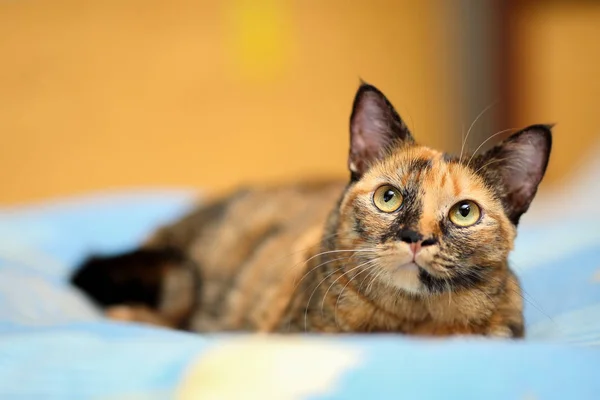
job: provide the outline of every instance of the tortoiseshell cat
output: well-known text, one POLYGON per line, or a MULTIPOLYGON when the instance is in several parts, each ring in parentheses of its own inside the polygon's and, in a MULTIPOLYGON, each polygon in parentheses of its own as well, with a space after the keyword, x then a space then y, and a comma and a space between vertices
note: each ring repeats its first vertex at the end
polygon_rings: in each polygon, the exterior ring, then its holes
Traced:
POLYGON ((459 158, 417 144, 408 129, 384 95, 372 85, 362 84, 355 97, 350 124, 351 142, 348 166, 352 177, 349 182, 297 184, 240 191, 202 207, 181 220, 156 232, 141 250, 114 257, 88 259, 72 281, 88 293, 114 318, 150 322, 199 332, 241 330, 269 332, 391 332, 424 335, 474 334, 507 337, 524 336, 521 288, 507 261, 521 215, 528 209, 546 169, 551 148, 550 126, 533 125, 515 134, 483 155, 459 158))

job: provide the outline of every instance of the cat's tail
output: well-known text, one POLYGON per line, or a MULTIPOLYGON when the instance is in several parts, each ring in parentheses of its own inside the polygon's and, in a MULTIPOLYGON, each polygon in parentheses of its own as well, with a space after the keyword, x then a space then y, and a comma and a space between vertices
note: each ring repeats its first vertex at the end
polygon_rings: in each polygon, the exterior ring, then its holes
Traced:
POLYGON ((107 316, 115 319, 187 329, 192 313, 198 306, 201 282, 197 266, 179 250, 169 248, 167 249, 141 249, 112 256, 94 256, 83 262, 77 269, 71 280, 74 285, 83 291, 105 310, 107 316))

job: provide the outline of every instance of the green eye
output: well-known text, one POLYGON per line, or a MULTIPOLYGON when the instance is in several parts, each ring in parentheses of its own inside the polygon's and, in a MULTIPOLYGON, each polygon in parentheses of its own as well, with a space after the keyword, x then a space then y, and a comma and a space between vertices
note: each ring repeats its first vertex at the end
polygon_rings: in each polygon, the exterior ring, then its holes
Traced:
POLYGON ((468 200, 465 200, 458 203, 451 207, 449 214, 449 218, 454 225, 461 227, 466 227, 471 226, 478 222, 481 215, 481 211, 478 205, 472 201, 468 200))
POLYGON ((380 210, 384 212, 389 213, 396 211, 402 205, 403 199, 398 189, 390 185, 383 185, 377 189, 374 193, 373 197, 373 201, 376 207, 380 210))

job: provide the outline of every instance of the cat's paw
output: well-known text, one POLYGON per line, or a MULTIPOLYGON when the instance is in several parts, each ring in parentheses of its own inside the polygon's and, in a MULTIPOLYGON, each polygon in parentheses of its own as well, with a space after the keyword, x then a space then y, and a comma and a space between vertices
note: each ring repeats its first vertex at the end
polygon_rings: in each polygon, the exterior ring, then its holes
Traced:
POLYGON ((494 338, 505 339, 513 339, 517 338, 514 331, 509 327, 507 326, 497 326, 490 328, 486 336, 494 338))
POLYGON ((105 309, 105 315, 107 318, 119 321, 133 323, 138 323, 168 327, 174 327, 173 324, 168 321, 158 313, 146 307, 142 306, 116 305, 118 306, 112 306, 105 309))

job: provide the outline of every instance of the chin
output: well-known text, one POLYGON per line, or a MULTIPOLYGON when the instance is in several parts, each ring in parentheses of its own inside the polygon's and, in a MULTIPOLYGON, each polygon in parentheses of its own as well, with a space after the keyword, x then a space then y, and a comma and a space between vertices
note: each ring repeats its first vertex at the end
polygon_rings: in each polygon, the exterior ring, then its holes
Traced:
POLYGON ((395 287, 410 294, 419 294, 423 293, 423 285, 419 277, 419 272, 420 268, 415 262, 411 262, 391 268, 391 284, 395 287))

